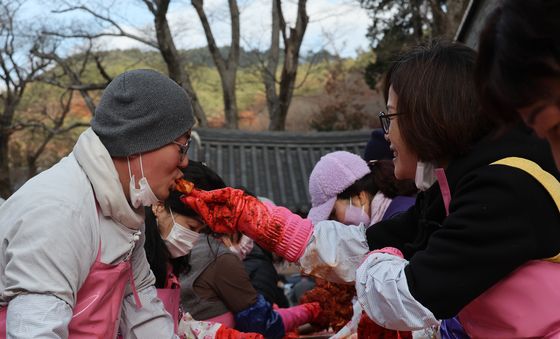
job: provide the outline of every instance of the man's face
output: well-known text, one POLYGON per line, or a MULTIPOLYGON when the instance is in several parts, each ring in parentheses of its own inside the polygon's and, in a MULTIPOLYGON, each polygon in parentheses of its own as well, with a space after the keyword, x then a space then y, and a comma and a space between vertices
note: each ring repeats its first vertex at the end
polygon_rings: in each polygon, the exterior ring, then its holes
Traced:
POLYGON ((545 138, 550 144, 557 168, 560 170, 560 98, 554 100, 552 99, 539 101, 529 106, 518 109, 518 112, 526 124, 535 131, 536 134, 541 138, 545 138))
MULTIPOLYGON (((142 154, 142 162, 144 173, 153 192, 161 202, 167 199, 171 190, 175 189, 175 180, 179 179, 183 177, 183 173, 180 169, 188 167, 188 155, 182 156, 181 147, 173 142, 158 149, 148 152, 142 154)), ((138 181, 140 177, 140 173, 139 157, 130 158, 131 165, 138 181)), ((184 146, 190 137, 190 130, 174 141, 184 146)))

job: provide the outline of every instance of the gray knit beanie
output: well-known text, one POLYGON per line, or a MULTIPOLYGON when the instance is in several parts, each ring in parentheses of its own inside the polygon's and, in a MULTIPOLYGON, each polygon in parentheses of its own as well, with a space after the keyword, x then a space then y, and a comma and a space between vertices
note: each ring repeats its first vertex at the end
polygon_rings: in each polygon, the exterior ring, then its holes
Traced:
POLYGON ((107 149, 111 156, 122 157, 154 150, 169 144, 192 128, 194 121, 191 102, 184 89, 168 77, 153 70, 141 69, 124 72, 115 78, 104 91, 91 123, 92 128, 107 149))

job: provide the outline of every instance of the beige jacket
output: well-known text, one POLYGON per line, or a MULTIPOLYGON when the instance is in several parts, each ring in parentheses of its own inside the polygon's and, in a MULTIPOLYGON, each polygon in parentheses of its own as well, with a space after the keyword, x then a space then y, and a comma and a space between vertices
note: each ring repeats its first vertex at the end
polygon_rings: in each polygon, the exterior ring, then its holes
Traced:
MULTIPOLYGON (((0 307, 21 294, 53 296, 63 301, 71 311, 76 301, 76 296, 96 258, 100 241, 102 246, 101 262, 114 264, 131 259, 136 287, 143 299, 143 310, 135 310, 129 286, 123 305, 121 328, 126 337, 139 337, 134 332, 135 326, 148 331, 145 337, 170 338, 173 326, 172 321, 155 295, 154 277, 150 270, 143 247, 144 241, 144 218, 142 209, 133 210, 127 201, 111 158, 96 134, 90 128, 81 134, 71 154, 49 169, 31 179, 8 199, 0 208, 0 307), (148 326, 151 318, 164 323, 148 326)), ((8 318, 11 310, 11 306, 8 310, 8 318)))

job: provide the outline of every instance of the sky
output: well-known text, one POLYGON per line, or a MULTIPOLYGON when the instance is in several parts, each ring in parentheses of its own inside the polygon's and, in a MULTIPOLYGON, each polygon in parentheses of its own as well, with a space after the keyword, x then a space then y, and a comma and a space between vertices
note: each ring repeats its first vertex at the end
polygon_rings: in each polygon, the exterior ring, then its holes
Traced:
MULTIPOLYGON (((370 41, 365 37, 370 20, 366 11, 360 8, 358 0, 308 0, 307 9, 309 20, 301 50, 303 54, 312 51, 326 49, 343 57, 354 57, 359 50, 368 50, 370 41)), ((270 41, 271 0, 238 0, 240 14, 242 46, 246 49, 268 49, 270 41)), ((167 15, 177 48, 188 49, 208 46, 199 17, 188 0, 176 0, 172 2, 167 15)), ((153 28, 153 17, 141 0, 103 0, 111 9, 111 17, 129 31, 141 35, 146 34, 146 28, 153 28)), ((59 23, 75 22, 85 27, 95 27, 90 21, 90 16, 76 12, 57 14, 51 12, 56 6, 65 7, 64 2, 55 0, 51 3, 38 0, 30 0, 25 6, 25 17, 37 22, 53 20, 59 23)), ((229 10, 226 0, 204 0, 204 7, 209 19, 218 46, 230 45, 229 10)), ((119 49, 136 48, 147 49, 146 45, 128 38, 112 37, 104 37, 97 43, 100 49, 119 49)), ((297 0, 283 0, 283 10, 287 21, 291 26, 295 23, 297 0)), ((65 1, 73 5, 80 1, 65 1)))

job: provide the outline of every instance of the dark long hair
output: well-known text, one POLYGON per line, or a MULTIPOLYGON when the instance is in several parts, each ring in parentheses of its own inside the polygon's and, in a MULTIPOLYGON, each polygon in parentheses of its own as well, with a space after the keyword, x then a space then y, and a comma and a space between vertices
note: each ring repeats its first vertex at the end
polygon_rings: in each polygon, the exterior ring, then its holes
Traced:
MULTIPOLYGON (((178 276, 188 269, 188 255, 177 258, 171 258, 170 254, 159 232, 155 215, 153 213, 151 208, 145 208, 146 215, 145 220, 146 229, 145 230, 146 238, 144 247, 148 261, 156 279, 156 288, 164 288, 167 277, 167 264, 170 263, 173 269, 173 273, 178 276)), ((201 162, 190 160, 188 167, 183 170, 184 178, 194 183, 195 187, 204 190, 212 190, 227 187, 221 177, 203 163, 201 162)), ((173 191, 165 202, 165 207, 170 209, 175 213, 195 218, 199 217, 193 210, 180 201, 181 193, 173 191)))

